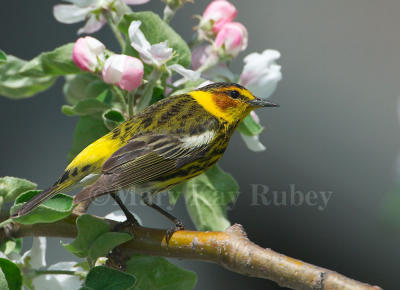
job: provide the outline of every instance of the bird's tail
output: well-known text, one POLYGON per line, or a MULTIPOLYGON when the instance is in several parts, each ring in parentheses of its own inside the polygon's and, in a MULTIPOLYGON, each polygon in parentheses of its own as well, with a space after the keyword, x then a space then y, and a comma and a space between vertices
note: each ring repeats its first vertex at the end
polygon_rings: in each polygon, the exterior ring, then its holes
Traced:
POLYGON ((53 186, 48 189, 43 191, 36 195, 30 200, 26 203, 15 213, 10 218, 14 218, 23 216, 29 213, 42 203, 50 198, 60 191, 58 187, 57 186, 53 186))

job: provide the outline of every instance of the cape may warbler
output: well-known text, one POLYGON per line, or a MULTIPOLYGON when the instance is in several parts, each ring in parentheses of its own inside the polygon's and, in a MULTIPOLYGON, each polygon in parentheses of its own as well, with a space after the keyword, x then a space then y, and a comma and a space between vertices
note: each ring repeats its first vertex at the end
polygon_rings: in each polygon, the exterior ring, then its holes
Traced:
POLYGON ((210 168, 221 158, 236 127, 252 110, 261 107, 273 107, 278 106, 254 96, 248 90, 238 84, 228 83, 214 83, 185 94, 177 95, 166 98, 148 107, 143 111, 88 146, 74 158, 54 185, 37 195, 21 207, 14 217, 25 215, 31 211, 41 203, 61 191, 66 191, 75 187, 87 185, 74 199, 75 203, 93 199, 104 194, 111 194, 124 211, 130 221, 134 220, 133 216, 126 209, 116 194, 120 189, 131 189, 141 194, 145 203, 159 211, 175 222, 177 227, 181 226, 178 220, 151 202, 149 197, 198 175, 210 168))

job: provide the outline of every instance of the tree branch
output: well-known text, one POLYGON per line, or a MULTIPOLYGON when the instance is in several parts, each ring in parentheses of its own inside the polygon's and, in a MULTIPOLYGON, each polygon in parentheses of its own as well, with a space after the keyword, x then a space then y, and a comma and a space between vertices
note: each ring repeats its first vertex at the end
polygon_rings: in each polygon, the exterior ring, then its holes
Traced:
MULTIPOLYGON (((281 286, 298 289, 382 289, 377 286, 373 286, 353 280, 333 271, 312 265, 307 263, 278 253, 270 249, 265 249, 251 242, 247 237, 241 225, 235 224, 223 232, 204 232, 183 230, 174 233, 167 246, 165 238, 166 230, 135 226, 129 229, 134 233, 134 239, 118 247, 125 257, 134 253, 203 261, 216 263, 234 272, 248 276, 272 280, 281 286)), ((72 238, 76 237, 75 219, 79 216, 74 214, 58 222, 46 224, 23 225, 16 223, 12 223, 0 230, 0 242, 8 237, 42 236, 72 238)), ((116 225, 115 221, 108 220, 111 229, 116 225)))

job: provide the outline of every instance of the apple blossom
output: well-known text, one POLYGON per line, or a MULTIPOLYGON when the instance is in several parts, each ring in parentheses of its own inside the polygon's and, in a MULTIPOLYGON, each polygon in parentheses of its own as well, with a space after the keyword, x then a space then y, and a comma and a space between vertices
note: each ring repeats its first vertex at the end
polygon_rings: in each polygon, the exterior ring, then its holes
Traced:
MULTIPOLYGON (((57 21, 62 23, 69 24, 75 23, 87 20, 86 25, 78 30, 78 34, 85 33, 93 33, 99 30, 105 24, 106 20, 104 16, 100 13, 97 13, 102 10, 111 11, 110 7, 119 3, 114 0, 64 0, 72 4, 58 4, 53 7, 53 14, 57 21)), ((151 0, 119 0, 125 3, 131 5, 138 5, 146 3, 151 0)))
POLYGON ((196 72, 185 68, 179 64, 175 64, 168 66, 165 64, 173 57, 173 49, 167 46, 168 42, 166 41, 156 44, 150 44, 143 33, 140 29, 141 21, 132 21, 130 25, 128 31, 130 40, 133 48, 138 51, 141 58, 145 63, 153 66, 158 69, 164 66, 169 74, 173 71, 183 76, 183 79, 176 81, 174 85, 178 86, 184 83, 189 80, 196 80, 200 78, 200 72, 196 72))
POLYGON ((215 42, 215 46, 218 51, 218 54, 223 57, 227 56, 235 58, 239 53, 247 48, 248 40, 248 34, 247 30, 244 25, 238 22, 232 22, 224 25, 221 30, 217 34, 215 42))
POLYGON ((252 53, 246 56, 244 59, 245 64, 242 73, 241 72, 239 83, 247 88, 254 94, 260 97, 265 99, 271 96, 275 90, 278 82, 282 79, 281 66, 275 63, 280 57, 280 53, 275 50, 270 50, 266 49, 261 53, 252 53))
POLYGON ((225 24, 230 22, 234 20, 237 14, 237 10, 234 5, 227 1, 221 0, 213 1, 208 5, 203 14, 200 23, 200 29, 205 31, 210 30, 215 34, 219 32, 225 24))
POLYGON ((142 84, 144 70, 143 63, 137 58, 125 55, 111 55, 106 61, 102 73, 103 80, 107 83, 114 84, 118 86, 122 89, 129 91, 133 91, 142 84))
POLYGON ((146 64, 153 65, 159 68, 167 62, 172 56, 173 51, 172 48, 169 48, 166 41, 156 44, 151 45, 148 41, 143 33, 140 29, 141 21, 132 21, 130 25, 128 30, 129 36, 130 41, 133 48, 138 51, 141 58, 146 64))
POLYGON ((105 58, 104 54, 105 48, 104 44, 98 40, 89 36, 85 36, 87 37, 82 37, 77 40, 74 45, 72 55, 72 59, 77 66, 83 70, 93 72, 100 68, 105 58))

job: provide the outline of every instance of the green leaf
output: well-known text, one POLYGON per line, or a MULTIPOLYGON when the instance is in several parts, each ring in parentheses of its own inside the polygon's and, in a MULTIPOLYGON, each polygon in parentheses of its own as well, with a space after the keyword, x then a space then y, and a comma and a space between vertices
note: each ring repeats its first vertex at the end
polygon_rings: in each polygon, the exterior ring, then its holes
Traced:
POLYGON ((86 257, 93 242, 104 233, 109 232, 110 228, 108 223, 98 218, 96 218, 90 215, 82 215, 76 220, 77 230, 78 232, 77 237, 71 244, 62 244, 67 250, 79 257, 86 257))
POLYGON ((156 86, 153 91, 152 97, 149 104, 150 105, 157 102, 165 97, 164 94, 164 89, 162 87, 156 86))
POLYGON ((0 269, 0 289, 6 290, 10 290, 9 289, 6 277, 1 268, 0 269))
POLYGON ((234 202, 237 196, 239 187, 234 178, 229 174, 225 172, 217 166, 215 166, 201 175, 187 182, 186 183, 186 187, 185 196, 186 206, 191 217, 198 230, 206 230, 221 231, 230 226, 230 223, 226 217, 226 209, 228 204, 234 202))
MULTIPOLYGON (((19 223, 24 224, 51 223, 60 220, 70 215, 72 211, 73 205, 73 199, 71 196, 63 194, 58 194, 53 197, 38 206, 38 207, 28 214, 21 217, 15 218, 13 220, 19 223)), ((15 202, 10 211, 11 215, 12 214, 16 213, 19 208, 26 202, 32 199, 33 197, 41 192, 41 190, 31 190, 23 193, 18 196, 15 202)))
POLYGON ((72 106, 66 105, 62 106, 62 111, 65 115, 69 116, 84 115, 89 115, 103 112, 104 111, 109 108, 110 108, 110 106, 97 99, 86 99, 77 103, 76 105, 72 106))
POLYGON ((36 57, 27 63, 21 68, 20 73, 25 76, 34 77, 53 76, 57 76, 69 74, 76 74, 82 71, 76 66, 72 60, 72 52, 74 43, 69 43, 55 49, 55 50, 49 52, 45 52, 36 57))
POLYGON ((113 96, 110 90, 111 89, 105 89, 104 91, 99 94, 96 98, 98 100, 105 104, 106 104, 110 105, 113 96))
POLYGON ((4 258, 0 258, 0 265, 1 271, 3 275, 0 275, 0 289, 19 290, 21 289, 22 285, 22 278, 20 270, 17 265, 12 262, 9 260, 4 258), (9 286, 7 288, 3 288, 5 284, 9 286), (5 279, 7 281, 4 281, 4 277, 5 279))
POLYGON ((185 67, 189 66, 191 62, 191 53, 189 48, 185 41, 181 38, 179 34, 175 32, 172 28, 155 13, 148 11, 138 12, 124 15, 118 26, 121 32, 125 34, 128 40, 129 39, 128 30, 130 23, 135 20, 138 20, 142 22, 140 28, 146 38, 151 44, 156 44, 168 40, 168 46, 172 48, 176 54, 176 56, 166 63, 169 65, 176 63, 178 63, 185 67))
POLYGON ((125 121, 125 119, 123 115, 119 110, 115 109, 110 109, 106 111, 105 111, 102 116, 103 117, 104 125, 110 130, 114 129, 116 127, 125 121))
POLYGON ((19 253, 21 249, 22 245, 22 239, 20 238, 11 238, 11 239, 6 241, 0 245, 0 251, 6 255, 8 255, 12 253, 19 253))
POLYGON ((75 75, 67 75, 65 78, 65 83, 63 87, 63 92, 65 96, 68 103, 74 105, 83 100, 89 98, 95 98, 99 96, 104 90, 109 89, 109 86, 95 76, 91 74, 87 73, 82 73, 75 75))
POLYGON ((78 120, 77 126, 75 130, 72 148, 68 155, 68 159, 71 160, 87 146, 94 141, 108 133, 109 131, 105 126, 102 119, 98 117, 89 115, 87 116, 83 116, 78 120))
POLYGON ((9 55, 7 57, 7 61, 0 63, 0 95, 13 99, 20 99, 29 97, 34 95, 49 88, 53 84, 56 79, 54 76, 34 77, 29 77, 21 75, 19 71, 26 63, 25 61, 13 56, 9 55))
POLYGON ((4 177, 0 178, 0 196, 4 197, 4 200, 7 202, 12 201, 20 194, 26 191, 31 190, 36 188, 37 186, 36 184, 29 181, 28 180, 19 178, 6 176, 7 177, 4 177))
POLYGON ((5 52, 2 50, 0 50, 0 63, 6 61, 7 60, 7 56, 5 52))
POLYGON ((171 205, 175 205, 177 201, 184 191, 185 189, 185 184, 180 184, 176 186, 169 190, 169 202, 171 205))
POLYGON ((95 240, 93 242, 90 247, 88 251, 88 257, 91 262, 94 263, 98 257, 104 257, 115 247, 132 239, 131 235, 127 233, 117 232, 106 232, 101 235, 95 240))
POLYGON ((154 289, 173 290, 178 289, 183 290, 190 289, 194 289, 197 278, 194 272, 185 270, 171 263, 163 257, 155 257, 140 255, 134 255, 127 263, 127 272, 132 274, 137 278, 137 282, 135 286, 135 290, 145 290, 154 289))
POLYGON ((109 289, 116 290, 120 290, 133 289, 134 284, 135 286, 136 279, 133 275, 129 274, 110 268, 103 266, 99 266, 93 268, 88 274, 83 288, 80 289, 100 290, 109 289))
POLYGON ((239 125, 237 129, 239 132, 245 135, 252 136, 258 135, 263 131, 263 127, 258 123, 249 115, 248 116, 244 118, 244 119, 239 125))

